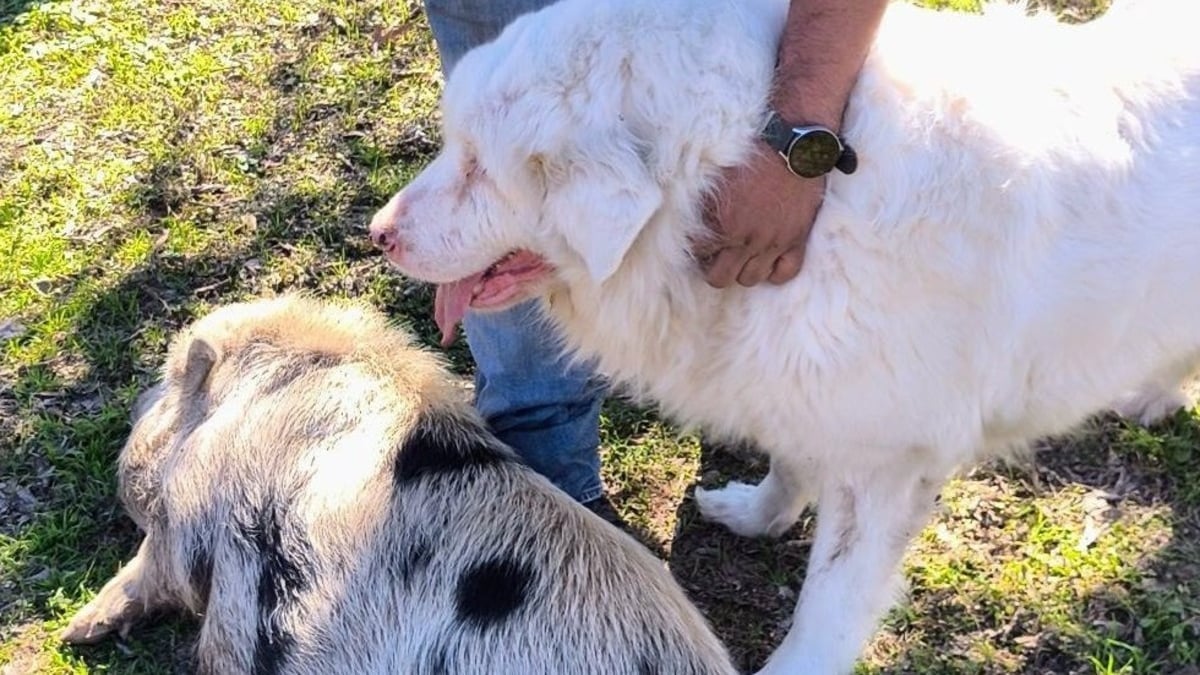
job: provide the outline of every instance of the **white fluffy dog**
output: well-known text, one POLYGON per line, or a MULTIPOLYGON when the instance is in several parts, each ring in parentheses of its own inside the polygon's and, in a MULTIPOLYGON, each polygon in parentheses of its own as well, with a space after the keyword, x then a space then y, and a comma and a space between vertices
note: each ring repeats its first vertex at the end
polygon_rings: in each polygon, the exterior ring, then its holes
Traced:
POLYGON ((940 13, 892 4, 847 109, 843 132, 860 156, 856 174, 832 175, 802 273, 790 284, 718 291, 705 285, 688 243, 704 233, 701 204, 722 170, 756 152, 787 0, 567 0, 514 22, 495 42, 467 54, 446 82, 442 153, 375 217, 371 234, 402 273, 446 285, 442 321, 450 324, 468 305, 484 311, 538 295, 570 347, 680 420, 753 441, 771 455, 771 472, 761 483, 696 494, 703 513, 745 535, 780 534, 813 499, 820 517, 793 626, 764 669, 775 674, 847 672, 891 600, 899 562, 910 537, 924 525, 940 486, 957 467, 1045 435, 1064 432, 1098 410, 1121 402, 1128 413, 1150 420, 1183 404, 1180 385, 1200 358, 1200 55, 1195 36, 1200 4, 1192 0, 1125 2, 1094 22, 1073 26, 999 7, 980 16, 940 13))

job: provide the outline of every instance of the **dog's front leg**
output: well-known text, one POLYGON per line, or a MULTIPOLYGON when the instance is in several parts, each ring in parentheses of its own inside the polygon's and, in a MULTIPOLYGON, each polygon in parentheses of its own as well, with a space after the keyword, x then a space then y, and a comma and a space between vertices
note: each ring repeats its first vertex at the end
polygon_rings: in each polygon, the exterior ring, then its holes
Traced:
POLYGON ((925 523, 946 474, 942 472, 921 474, 913 466, 896 465, 879 468, 870 475, 845 475, 822 486, 818 501, 817 527, 807 573, 789 633, 760 673, 774 675, 831 675, 851 672, 858 656, 884 611, 891 605, 898 590, 898 566, 909 540, 925 523))
POLYGON ((793 525, 812 499, 812 495, 806 488, 806 473, 798 463, 772 458, 768 475, 757 486, 734 481, 717 490, 695 489, 695 497, 698 508, 705 519, 720 523, 736 533, 748 537, 764 536, 778 537, 793 525))

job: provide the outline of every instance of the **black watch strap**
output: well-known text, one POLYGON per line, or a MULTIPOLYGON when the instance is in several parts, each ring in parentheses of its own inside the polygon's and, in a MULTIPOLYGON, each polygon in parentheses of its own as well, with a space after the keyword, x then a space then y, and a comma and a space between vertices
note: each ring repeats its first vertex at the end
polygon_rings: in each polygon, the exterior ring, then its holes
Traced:
POLYGON ((857 152, 849 145, 839 135, 839 138, 842 142, 843 150, 835 165, 838 170, 845 174, 853 174, 856 170, 858 165, 857 152))
POLYGON ((781 117, 773 111, 769 113, 766 125, 760 135, 767 144, 779 153, 786 153, 793 135, 792 127, 783 121, 781 117))

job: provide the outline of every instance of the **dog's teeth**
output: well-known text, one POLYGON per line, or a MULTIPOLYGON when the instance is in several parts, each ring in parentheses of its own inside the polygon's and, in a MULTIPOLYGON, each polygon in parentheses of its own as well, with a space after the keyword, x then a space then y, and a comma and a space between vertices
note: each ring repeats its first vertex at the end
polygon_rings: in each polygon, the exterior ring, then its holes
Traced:
POLYGON ((516 256, 518 252, 514 251, 507 254, 495 262, 485 270, 483 277, 486 278, 496 273, 498 268, 516 256))

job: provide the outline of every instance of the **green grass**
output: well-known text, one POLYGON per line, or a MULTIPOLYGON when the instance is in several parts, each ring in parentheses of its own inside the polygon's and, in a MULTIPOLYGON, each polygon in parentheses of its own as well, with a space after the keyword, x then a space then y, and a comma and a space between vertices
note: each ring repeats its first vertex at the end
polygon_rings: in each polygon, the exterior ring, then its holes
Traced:
MULTIPOLYGON (((113 463, 127 429, 128 405, 159 364, 173 332, 219 303, 300 288, 323 295, 365 297, 433 345, 429 290, 389 272, 365 241, 365 221, 437 148, 438 68, 423 18, 412 4, 376 0, 110 1, 39 2, 0 0, 0 315, 0 673, 157 673, 181 669, 194 624, 170 617, 121 641, 81 650, 59 646, 53 635, 134 550, 138 535, 115 501, 113 463)), ((944 492, 942 512, 918 539, 906 561, 911 595, 890 616, 869 651, 862 672, 1177 673, 1200 659, 1200 420, 1191 412, 1148 432, 1107 418, 1070 440, 1047 446, 1034 472, 988 466, 956 481, 944 492)), ((762 460, 702 446, 645 411, 613 402, 606 406, 603 431, 606 479, 617 507, 637 535, 665 559, 746 668, 757 666, 781 638, 798 590, 812 529, 808 519, 779 541, 746 541, 699 521, 687 492, 691 486, 761 476, 762 460)), ((471 372, 464 345, 450 352, 458 373, 471 372)), ((1076 1, 1073 16, 1087 16, 1101 5, 1076 1)), ((973 1, 926 3, 971 11, 973 1)))

